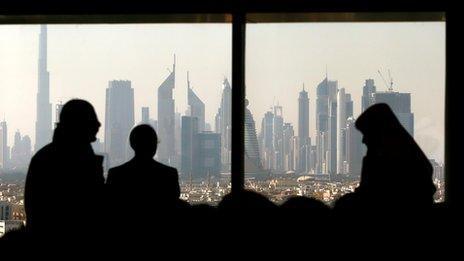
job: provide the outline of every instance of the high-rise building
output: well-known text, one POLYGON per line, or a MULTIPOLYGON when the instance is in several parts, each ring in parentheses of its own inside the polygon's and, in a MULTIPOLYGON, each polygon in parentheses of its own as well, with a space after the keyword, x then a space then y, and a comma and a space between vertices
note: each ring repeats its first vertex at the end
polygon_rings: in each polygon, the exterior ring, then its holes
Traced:
POLYGON ((338 147, 336 158, 336 170, 335 174, 339 174, 344 172, 343 169, 345 157, 345 133, 347 114, 346 98, 347 98, 344 88, 340 88, 338 92, 337 103, 337 125, 336 129, 337 133, 337 149, 338 147))
POLYGON ((21 136, 20 132, 16 131, 14 140, 14 144, 11 150, 11 166, 20 169, 26 169, 29 164, 29 162, 31 158, 31 141, 29 137, 30 136, 21 136))
POLYGON ((353 102, 350 93, 346 93, 345 100, 345 112, 346 118, 353 117, 353 102))
POLYGON ((199 153, 197 136, 198 134, 198 120, 196 117, 186 116, 182 116, 181 131, 181 173, 184 178, 189 179, 198 176, 197 169, 198 171, 198 159, 199 153))
POLYGON ((327 140, 328 147, 326 151, 326 162, 327 172, 322 173, 327 173, 333 175, 337 173, 337 135, 338 131, 337 126, 337 118, 338 104, 336 100, 330 102, 329 110, 330 114, 329 118, 328 135, 328 142, 327 140))
POLYGON ((359 177, 361 173, 362 161, 363 156, 364 152, 362 141, 362 135, 360 131, 356 129, 355 124, 355 119, 351 117, 346 120, 346 146, 345 144, 346 152, 346 166, 347 164, 346 170, 347 174, 355 177, 359 177))
POLYGON ((0 220, 10 220, 12 216, 12 209, 11 205, 7 202, 0 202, 0 220))
POLYGON ((223 88, 220 107, 219 106, 218 111, 215 117, 215 131, 221 134, 221 154, 222 170, 226 171, 230 171, 231 157, 231 94, 232 96, 230 82, 224 77, 223 84, 223 88))
POLYGON ((312 173, 314 174, 316 169, 317 151, 317 146, 313 145, 310 144, 310 154, 308 158, 309 158, 309 167, 310 173, 312 173))
POLYGON ((204 180, 210 177, 219 176, 221 169, 221 160, 220 156, 221 144, 221 138, 220 134, 207 131, 203 131, 197 135, 198 146, 199 150, 198 152, 199 156, 198 163, 199 170, 198 171, 199 176, 194 178, 199 178, 204 180))
POLYGON ((174 127, 175 145, 175 154, 174 161, 172 161, 171 165, 174 167, 180 167, 181 157, 181 113, 180 113, 176 111, 175 114, 175 120, 174 124, 175 128, 174 127))
POLYGON ((47 25, 41 25, 41 29, 39 37, 39 49, 38 72, 38 78, 37 109, 36 125, 35 146, 35 151, 37 151, 45 145, 51 141, 52 129, 52 106, 50 102, 50 98, 49 79, 49 73, 47 70, 47 25))
MULTIPOLYGON (((251 112, 248 108, 245 108, 245 129, 244 127, 245 134, 244 138, 245 144, 245 174, 256 174, 261 175, 265 172, 263 170, 259 152, 259 147, 256 133, 255 122, 251 112)), ((245 100, 246 107, 249 105, 249 101, 245 100)))
POLYGON ((149 107, 142 107, 141 110, 141 123, 144 124, 150 124, 149 109, 149 107))
POLYGON ((294 139, 295 135, 293 127, 291 123, 284 123, 283 130, 283 140, 282 144, 283 156, 283 170, 288 171, 293 171, 295 170, 294 161, 294 139))
POLYGON ((298 104, 298 135, 299 139, 298 150, 298 157, 299 161, 298 166, 298 172, 306 172, 306 168, 307 164, 306 159, 307 157, 306 152, 306 148, 310 142, 309 139, 309 101, 308 94, 305 90, 303 84, 303 90, 299 93, 298 104))
POLYGON ((345 92, 345 95, 339 95, 339 102, 338 100, 339 107, 338 111, 339 113, 337 117, 338 123, 337 127, 338 131, 337 138, 337 174, 348 174, 347 161, 347 150, 346 146, 347 142, 346 140, 347 136, 347 119, 353 116, 353 102, 351 99, 351 94, 345 92), (344 108, 340 108, 343 104, 344 108))
POLYGON ((205 105, 203 102, 193 90, 190 85, 189 75, 187 72, 187 79, 188 99, 188 103, 190 111, 190 116, 199 118, 198 119, 198 128, 200 132, 204 131, 205 127, 205 105))
POLYGON ((123 81, 119 80, 109 81, 108 87, 106 91, 105 129, 105 151, 108 155, 109 159, 109 166, 112 167, 123 163, 130 157, 131 151, 128 140, 130 132, 134 124, 134 91, 131 86, 131 82, 127 80, 123 81))
POLYGON ((175 56, 172 70, 168 76, 158 88, 158 123, 157 130, 160 142, 158 150, 157 157, 159 161, 166 164, 171 165, 175 162, 176 158, 175 135, 175 101, 173 98, 173 90, 175 87, 175 56))
POLYGON ((279 172, 281 172, 285 169, 283 167, 284 163, 283 138, 283 124, 284 126, 283 113, 282 106, 274 106, 273 129, 273 133, 274 155, 274 164, 273 169, 279 172))
MULTIPOLYGON (((336 110, 332 112, 333 116, 330 110, 332 103, 336 103, 337 97, 338 81, 329 81, 327 75, 322 82, 318 84, 317 88, 316 109, 316 143, 317 149, 316 170, 316 174, 327 174, 329 167, 328 161, 330 157, 330 149, 333 149, 336 145, 335 141, 330 143, 332 147, 327 146, 330 142, 329 139, 334 138, 336 139, 336 134, 334 137, 334 133, 329 133, 329 127, 331 116, 336 118, 336 110)), ((335 128, 336 120, 332 117, 332 121, 335 120, 335 123, 331 124, 333 128, 335 128)))
POLYGON ((292 143, 293 143, 292 147, 293 151, 293 168, 297 174, 299 174, 303 173, 302 169, 300 167, 300 161, 299 159, 301 154, 300 153, 300 148, 301 150, 299 138, 298 136, 293 136, 292 139, 292 143))
POLYGON ((374 95, 376 92, 376 87, 373 79, 367 79, 366 81, 365 79, 365 84, 363 87, 362 104, 361 112, 363 112, 369 107, 373 104, 375 103, 374 95))
POLYGON ((274 119, 274 115, 271 111, 267 111, 269 112, 266 112, 262 121, 261 134, 262 140, 262 154, 264 166, 264 168, 269 170, 273 169, 274 165, 274 158, 275 154, 274 149, 274 144, 273 140, 274 134, 273 135, 274 130, 273 125, 274 119))
POLYGON ((411 93, 403 93, 391 91, 387 91, 385 92, 376 92, 374 95, 375 103, 385 103, 390 106, 390 107, 402 125, 408 132, 412 136, 414 137, 414 115, 411 111, 411 93))
POLYGON ((0 164, 3 169, 7 169, 9 164, 9 155, 8 136, 8 132, 7 125, 6 121, 2 121, 1 123, 0 121, 0 164))

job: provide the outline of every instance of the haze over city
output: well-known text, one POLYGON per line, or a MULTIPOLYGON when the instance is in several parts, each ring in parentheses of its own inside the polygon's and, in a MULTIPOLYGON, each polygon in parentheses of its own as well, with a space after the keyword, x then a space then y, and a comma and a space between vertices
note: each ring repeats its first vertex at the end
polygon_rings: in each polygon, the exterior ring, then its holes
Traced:
MULTIPOLYGON (((296 126, 298 122, 298 94, 304 84, 309 94, 310 136, 315 136, 315 87, 328 75, 329 80, 338 80, 338 84, 353 96, 355 118, 360 113, 362 88, 366 79, 373 78, 378 90, 387 90, 377 71, 381 69, 385 77, 389 68, 394 81, 393 90, 411 93, 412 112, 415 116, 415 137, 429 157, 443 161, 444 141, 445 42, 445 23, 307 23, 303 24, 252 24, 247 27, 247 60, 246 75, 247 95, 258 132, 263 114, 273 105, 277 103, 283 107, 284 120, 296 126)), ((205 103, 205 119, 214 127, 214 116, 220 103, 223 79, 231 76, 231 26, 227 24, 177 24, 173 25, 48 25, 48 70, 50 74, 50 99, 53 107, 60 102, 65 102, 74 96, 92 101, 103 124, 105 115, 105 91, 110 80, 131 80, 135 95, 135 122, 141 122, 140 107, 150 106, 150 118, 157 118, 157 88, 168 75, 173 62, 173 55, 176 54, 176 85, 174 95, 177 111, 183 114, 187 108, 187 89, 186 72, 190 71, 190 81, 194 90, 205 103)), ((17 129, 31 137, 34 144, 34 126, 36 111, 38 43, 39 25, 9 25, 0 27, 0 111, 10 127, 9 138, 11 142, 17 129)), ((103 139, 103 126, 98 136, 103 139)))

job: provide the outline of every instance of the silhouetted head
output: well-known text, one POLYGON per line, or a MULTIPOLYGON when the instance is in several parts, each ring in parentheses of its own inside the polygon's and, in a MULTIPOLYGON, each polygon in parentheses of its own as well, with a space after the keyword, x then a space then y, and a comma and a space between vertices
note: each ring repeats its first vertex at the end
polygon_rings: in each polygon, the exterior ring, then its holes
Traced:
POLYGON ((158 141, 158 138, 155 130, 151 126, 146 124, 142 124, 134 127, 130 134, 130 144, 135 153, 136 157, 143 158, 153 158, 156 153, 158 141))
POLYGON ((71 141, 76 141, 88 143, 92 142, 96 140, 96 135, 101 125, 98 119, 94 109, 92 105, 88 102, 84 100, 77 99, 73 99, 64 104, 61 110, 59 118, 59 122, 57 124, 57 128, 55 132, 55 137, 59 133, 64 136, 71 141))

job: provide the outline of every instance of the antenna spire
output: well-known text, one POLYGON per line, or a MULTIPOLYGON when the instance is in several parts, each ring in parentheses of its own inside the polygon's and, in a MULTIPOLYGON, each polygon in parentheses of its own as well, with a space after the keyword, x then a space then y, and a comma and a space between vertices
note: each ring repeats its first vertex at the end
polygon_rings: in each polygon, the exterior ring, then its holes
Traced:
POLYGON ((189 75, 189 71, 187 71, 187 86, 189 90, 190 88, 190 84, 189 75))
POLYGON ((326 76, 327 81, 328 79, 328 67, 326 63, 326 74, 325 72, 326 76))

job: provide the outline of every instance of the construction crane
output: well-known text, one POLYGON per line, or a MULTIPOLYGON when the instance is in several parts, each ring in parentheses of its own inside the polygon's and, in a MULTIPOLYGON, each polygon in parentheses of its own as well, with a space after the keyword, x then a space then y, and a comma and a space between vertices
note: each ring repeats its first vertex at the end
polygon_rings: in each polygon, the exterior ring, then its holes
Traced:
POLYGON ((389 92, 392 92, 393 90, 393 77, 392 79, 390 71, 388 68, 388 72, 389 82, 386 81, 380 70, 378 70, 378 72, 383 81, 387 88, 389 92))

